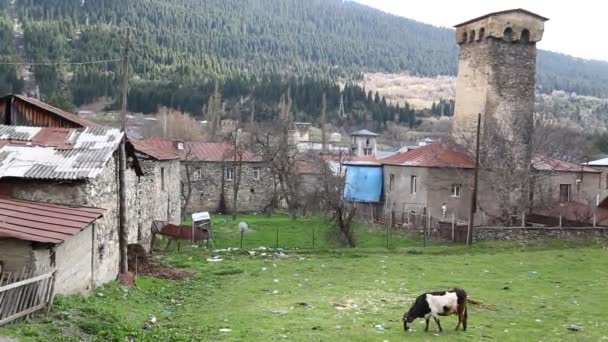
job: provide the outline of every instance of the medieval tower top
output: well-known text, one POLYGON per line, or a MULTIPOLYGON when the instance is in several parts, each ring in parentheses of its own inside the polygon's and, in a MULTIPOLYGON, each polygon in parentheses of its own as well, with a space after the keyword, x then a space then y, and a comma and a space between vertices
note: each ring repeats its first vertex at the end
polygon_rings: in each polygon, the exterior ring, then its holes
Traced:
POLYGON ((452 137, 462 144, 469 145, 475 138, 478 112, 482 114, 482 128, 492 121, 507 133, 508 139, 522 147, 530 143, 533 125, 534 96, 536 60, 536 43, 542 39, 546 18, 522 9, 515 9, 488 14, 455 26, 456 30, 456 40, 460 47, 454 119, 452 137))

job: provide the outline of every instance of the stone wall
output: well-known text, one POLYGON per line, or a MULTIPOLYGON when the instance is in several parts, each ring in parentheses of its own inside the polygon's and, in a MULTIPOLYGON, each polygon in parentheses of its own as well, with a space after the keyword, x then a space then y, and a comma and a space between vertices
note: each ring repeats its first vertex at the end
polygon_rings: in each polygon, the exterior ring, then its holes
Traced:
POLYGON ((145 249, 149 249, 151 240, 151 229, 152 221, 157 220, 169 221, 176 224, 181 221, 180 174, 180 164, 178 160, 160 161, 139 155, 138 160, 144 174, 140 177, 136 176, 133 172, 129 173, 127 178, 129 207, 129 244, 141 244, 145 249))
POLYGON ((518 228, 516 227, 476 227, 474 230, 474 239, 478 241, 483 240, 532 240, 555 239, 585 239, 608 238, 608 228, 557 228, 535 227, 518 228))
MULTIPOLYGON (((190 204, 186 210, 187 215, 193 212, 204 211, 216 212, 219 209, 222 190, 222 179, 224 176, 224 166, 229 166, 229 162, 225 165, 220 162, 215 162, 193 161, 188 163, 190 169, 192 189, 190 204), (199 179, 195 175, 200 175, 199 179)), ((256 163, 247 162, 242 165, 241 179, 238 194, 238 206, 237 210, 240 212, 262 212, 272 199, 273 187, 273 181, 269 166, 264 163, 256 163), (254 179, 254 168, 259 168, 259 179, 254 179)), ((226 206, 229 211, 232 211, 233 201, 233 191, 234 181, 225 180, 224 185, 224 193, 226 206)), ((184 162, 181 167, 181 177, 185 188, 187 183, 186 168, 184 162)))
POLYGON ((31 242, 7 238, 2 238, 0 241, 0 261, 2 264, 2 271, 7 272, 16 272, 21 270, 25 266, 29 266, 31 261, 31 242))

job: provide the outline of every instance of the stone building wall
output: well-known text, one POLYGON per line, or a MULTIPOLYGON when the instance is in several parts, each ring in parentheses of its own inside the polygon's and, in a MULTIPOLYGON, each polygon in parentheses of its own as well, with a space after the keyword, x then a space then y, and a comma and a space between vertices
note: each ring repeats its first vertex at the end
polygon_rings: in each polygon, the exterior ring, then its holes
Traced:
POLYGON ((128 173, 127 183, 129 187, 127 196, 129 201, 129 244, 139 243, 146 249, 149 249, 151 241, 151 229, 152 221, 157 220, 169 221, 176 224, 181 222, 181 206, 180 187, 181 177, 179 160, 160 161, 139 155, 138 160, 144 174, 139 177, 133 172, 128 173))
MULTIPOLYGON (((229 166, 229 163, 196 161, 191 161, 189 165, 191 177, 192 191, 190 203, 186 211, 187 214, 200 211, 206 211, 215 212, 219 209, 222 190, 222 179, 224 176, 224 167, 229 166), (198 180, 195 174, 201 174, 198 180)), ((264 163, 243 162, 241 178, 238 195, 238 206, 237 210, 240 212, 262 212, 272 199, 273 187, 273 181, 269 166, 264 163), (254 168, 259 168, 259 179, 254 179, 254 168)), ((234 181, 226 180, 224 184, 224 189, 225 201, 228 211, 232 211, 233 201, 233 191, 234 181)), ((186 167, 183 161, 181 168, 181 178, 185 188, 187 185, 186 167)))

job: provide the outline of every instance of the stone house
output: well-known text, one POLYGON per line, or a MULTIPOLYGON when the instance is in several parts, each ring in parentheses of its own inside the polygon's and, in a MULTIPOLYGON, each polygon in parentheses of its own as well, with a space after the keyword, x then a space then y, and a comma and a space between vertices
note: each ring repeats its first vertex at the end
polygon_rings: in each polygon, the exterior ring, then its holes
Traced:
POLYGON ((365 129, 364 129, 351 133, 351 154, 358 157, 365 156, 376 156, 377 152, 377 140, 378 134, 365 129))
POLYGON ((99 219, 104 215, 105 210, 94 208, 67 206, 31 201, 20 200, 8 197, 0 197, 0 209, 2 216, 0 223, 0 272, 18 272, 25 268, 42 273, 49 270, 53 267, 57 268, 55 287, 56 292, 60 294, 69 294, 83 292, 95 286, 98 277, 96 268, 98 255, 96 232, 99 219))
MULTIPOLYGON (((51 128, 12 126, 0 126, 0 195, 22 200, 57 204, 61 205, 104 209, 103 216, 96 220, 95 227, 91 232, 95 245, 93 263, 95 271, 94 284, 101 284, 115 279, 118 273, 119 258, 118 237, 119 218, 118 201, 118 171, 117 166, 118 148, 123 135, 118 129, 98 128, 51 128)), ((71 256, 75 261, 85 257, 80 249, 75 249, 71 256)), ((133 163, 127 172, 141 175, 141 170, 133 163)), ((130 232, 130 243, 137 243, 137 233, 130 232)), ((128 221, 134 222, 135 218, 129 218, 128 221)))
POLYGON ((461 220, 467 219, 471 201, 470 181, 472 178, 475 165, 474 161, 466 155, 445 144, 438 143, 419 147, 413 150, 380 160, 384 169, 384 196, 385 208, 394 211, 399 214, 404 213, 422 214, 428 211, 432 217, 438 219, 443 218, 443 205, 447 208, 446 215, 454 214, 456 219, 461 220))
POLYGON ((184 214, 201 211, 210 211, 215 212, 221 209, 222 196, 227 211, 232 211, 235 184, 239 183, 238 191, 237 212, 261 212, 271 203, 274 187, 270 166, 248 150, 237 151, 236 163, 234 149, 231 144, 194 141, 190 142, 160 138, 145 138, 135 143, 141 150, 145 144, 147 153, 167 156, 176 155, 180 157, 181 182, 180 191, 184 214), (190 186, 192 188, 188 205, 184 205, 186 195, 190 186))

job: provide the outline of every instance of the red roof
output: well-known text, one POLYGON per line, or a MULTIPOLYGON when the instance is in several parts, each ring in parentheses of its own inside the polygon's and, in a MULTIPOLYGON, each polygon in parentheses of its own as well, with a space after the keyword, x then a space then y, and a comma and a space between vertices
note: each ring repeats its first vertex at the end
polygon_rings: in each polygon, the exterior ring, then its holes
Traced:
POLYGON ((79 126, 84 127, 100 127, 102 126, 89 120, 82 118, 75 114, 67 112, 44 102, 36 99, 21 95, 11 95, 29 104, 40 108, 52 114, 60 117, 65 120, 73 123, 79 126))
POLYGON ((601 173, 600 171, 587 166, 582 165, 560 160, 548 157, 543 155, 538 154, 533 157, 532 164, 533 168, 539 171, 548 171, 571 172, 578 172, 597 173, 601 173))
MULTIPOLYGON (((154 138, 135 139, 131 138, 129 140, 133 145, 136 151, 143 153, 159 160, 187 159, 193 160, 219 162, 232 160, 234 156, 233 148, 231 144, 224 143, 202 142, 182 142, 177 140, 154 137, 154 138), (184 149, 178 150, 178 143, 183 143, 184 149)), ((262 161, 254 155, 251 151, 244 151, 242 160, 246 162, 257 162, 262 161)))
POLYGON ((105 210, 96 208, 76 207, 21 200, 8 197, 0 197, 0 238, 13 238, 28 241, 47 243, 60 243, 74 236, 104 214, 105 210))
POLYGON ((390 165, 408 166, 419 167, 452 168, 471 169, 475 169, 475 163, 472 158, 465 154, 456 150, 448 145, 439 143, 424 146, 380 160, 381 164, 390 165))

